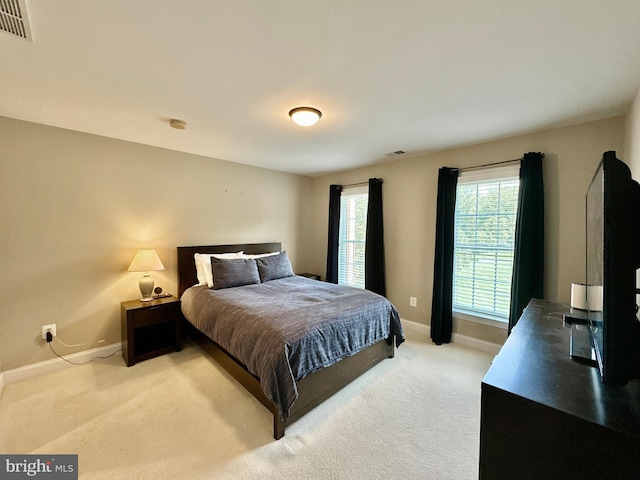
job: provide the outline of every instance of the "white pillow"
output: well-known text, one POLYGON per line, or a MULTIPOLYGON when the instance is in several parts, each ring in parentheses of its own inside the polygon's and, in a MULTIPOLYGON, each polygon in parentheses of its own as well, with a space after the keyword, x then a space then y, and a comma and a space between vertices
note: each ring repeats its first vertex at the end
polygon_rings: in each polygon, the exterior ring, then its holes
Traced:
POLYGON ((269 252, 271 253, 257 254, 243 254, 241 258, 254 259, 266 257, 267 257, 280 254, 280 252, 269 252))
POLYGON ((238 252, 215 254, 205 254, 195 253, 194 256, 195 264, 197 273, 198 285, 208 285, 209 289, 213 287, 213 276, 211 262, 211 257, 215 257, 221 259, 232 259, 243 258, 243 251, 238 252))

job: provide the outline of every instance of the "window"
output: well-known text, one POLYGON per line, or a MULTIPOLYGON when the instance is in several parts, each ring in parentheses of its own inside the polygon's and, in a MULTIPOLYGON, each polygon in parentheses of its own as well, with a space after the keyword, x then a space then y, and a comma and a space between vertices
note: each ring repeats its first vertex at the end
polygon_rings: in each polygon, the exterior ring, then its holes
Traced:
POLYGON ((519 185, 519 165, 474 171, 462 172, 458 180, 456 200, 454 242, 453 311, 507 323, 509 314, 515 228, 519 185))
POLYGON ((341 198, 340 229, 338 259, 338 283, 360 288, 365 288, 365 273, 364 268, 367 212, 368 204, 368 186, 358 187, 346 188, 342 191, 341 198))

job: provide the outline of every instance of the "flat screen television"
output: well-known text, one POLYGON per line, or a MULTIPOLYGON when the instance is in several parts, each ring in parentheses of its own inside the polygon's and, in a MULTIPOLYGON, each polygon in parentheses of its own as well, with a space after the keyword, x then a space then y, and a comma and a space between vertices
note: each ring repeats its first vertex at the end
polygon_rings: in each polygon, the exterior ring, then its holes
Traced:
MULTIPOLYGON (((629 380, 640 377, 640 324, 638 320, 637 293, 637 271, 640 267, 640 185, 632 179, 629 167, 616 157, 615 151, 605 152, 595 173, 586 195, 586 284, 601 286, 602 311, 588 310, 589 329, 602 379, 605 384, 614 386, 626 384, 629 380)), ((587 305, 597 303, 591 300, 587 298, 587 305)))

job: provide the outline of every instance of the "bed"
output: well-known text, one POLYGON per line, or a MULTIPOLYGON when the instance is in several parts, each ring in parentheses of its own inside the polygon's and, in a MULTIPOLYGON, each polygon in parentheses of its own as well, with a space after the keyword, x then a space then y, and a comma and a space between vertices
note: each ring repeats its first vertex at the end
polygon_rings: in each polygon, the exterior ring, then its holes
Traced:
MULTIPOLYGON (((260 280, 230 288, 217 288, 225 285, 217 284, 213 289, 206 285, 195 286, 202 273, 195 265, 194 254, 218 254, 243 251, 242 257, 281 251, 280 243, 222 245, 178 247, 178 294, 182 301, 186 332, 195 341, 257 399, 274 414, 274 439, 282 438, 286 427, 381 361, 394 356, 394 348, 405 340, 397 312, 387 299, 368 292, 296 276, 270 278, 273 264, 285 254, 254 261, 260 264, 260 280), (249 340, 249 347, 239 340, 249 340)), ((214 268, 226 267, 232 262, 213 260, 214 268)))

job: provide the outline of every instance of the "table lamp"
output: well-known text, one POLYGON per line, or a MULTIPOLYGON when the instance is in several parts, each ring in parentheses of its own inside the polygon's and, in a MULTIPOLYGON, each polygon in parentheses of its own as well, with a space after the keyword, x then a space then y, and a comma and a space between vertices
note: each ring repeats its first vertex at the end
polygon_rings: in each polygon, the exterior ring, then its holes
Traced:
POLYGON ((139 286, 142 297, 140 301, 144 302, 153 300, 152 293, 154 285, 154 280, 148 272, 164 270, 164 267, 157 253, 154 249, 149 249, 145 250, 138 250, 135 255, 127 271, 136 272, 144 272, 139 282, 139 286))

